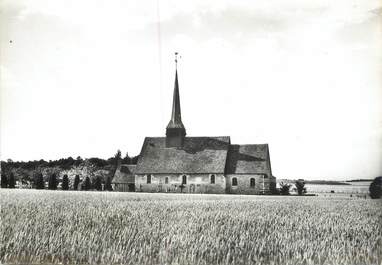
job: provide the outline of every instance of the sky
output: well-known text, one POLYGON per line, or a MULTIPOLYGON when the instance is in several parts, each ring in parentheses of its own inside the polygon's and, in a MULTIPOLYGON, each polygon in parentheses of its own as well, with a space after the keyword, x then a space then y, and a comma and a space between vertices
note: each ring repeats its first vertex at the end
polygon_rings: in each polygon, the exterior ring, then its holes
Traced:
POLYGON ((54 159, 65 157, 112 157, 118 149, 131 156, 139 154, 145 136, 164 136, 166 126, 170 118, 174 80, 174 52, 179 52, 178 72, 183 123, 189 136, 231 136, 231 142, 237 144, 269 144, 273 174, 278 178, 333 179, 373 178, 382 174, 382 3, 378 0, 263 0, 259 1, 211 0, 136 0, 0 0, 0 90, 1 94, 0 139, 1 159, 25 160, 54 159))

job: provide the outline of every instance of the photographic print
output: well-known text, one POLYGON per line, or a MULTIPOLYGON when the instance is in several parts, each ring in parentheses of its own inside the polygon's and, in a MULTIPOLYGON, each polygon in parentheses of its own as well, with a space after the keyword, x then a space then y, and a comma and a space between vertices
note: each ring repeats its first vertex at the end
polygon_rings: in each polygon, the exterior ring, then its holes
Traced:
POLYGON ((382 258, 382 2, 378 0, 311 0, 242 0, 168 0, 1 0, 0 5, 0 154, 1 162, 0 217, 0 264, 82 264, 130 264, 207 265, 211 264, 306 265, 381 265, 382 258))

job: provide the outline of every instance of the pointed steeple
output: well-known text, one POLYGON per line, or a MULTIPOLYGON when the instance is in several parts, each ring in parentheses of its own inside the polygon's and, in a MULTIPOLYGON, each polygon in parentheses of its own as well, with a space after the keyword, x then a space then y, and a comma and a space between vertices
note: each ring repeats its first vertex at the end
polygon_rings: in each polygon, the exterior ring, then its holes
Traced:
POLYGON ((180 100, 179 91, 178 78, 177 71, 176 69, 175 78, 175 82, 174 86, 173 99, 172 112, 171 119, 167 127, 168 128, 184 128, 184 126, 181 119, 181 115, 180 100))
POLYGON ((180 102, 179 89, 177 69, 177 53, 175 53, 175 59, 176 67, 175 76, 175 80, 173 96, 173 100, 171 120, 170 121, 166 128, 166 147, 181 147, 183 144, 183 140, 186 134, 186 131, 181 119, 181 113, 180 102))

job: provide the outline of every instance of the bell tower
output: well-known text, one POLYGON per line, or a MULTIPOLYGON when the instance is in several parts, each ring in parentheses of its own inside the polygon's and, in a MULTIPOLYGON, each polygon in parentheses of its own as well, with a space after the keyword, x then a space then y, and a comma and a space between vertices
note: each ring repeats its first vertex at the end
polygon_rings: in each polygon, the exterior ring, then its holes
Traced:
POLYGON ((166 128, 166 147, 182 147, 183 145, 184 139, 186 135, 186 131, 181 119, 181 114, 180 101, 179 90, 177 70, 177 57, 178 53, 176 51, 175 56, 175 63, 176 69, 175 76, 175 80, 173 96, 173 100, 171 120, 170 121, 166 128))

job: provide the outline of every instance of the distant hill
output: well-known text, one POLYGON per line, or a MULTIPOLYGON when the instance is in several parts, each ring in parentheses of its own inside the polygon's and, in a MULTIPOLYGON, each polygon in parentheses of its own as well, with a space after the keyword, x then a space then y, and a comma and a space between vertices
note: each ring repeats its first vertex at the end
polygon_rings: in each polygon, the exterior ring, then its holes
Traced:
MULTIPOLYGON (((304 180, 306 184, 324 185, 351 185, 351 184, 346 182, 340 181, 322 180, 304 180)), ((278 184, 279 183, 281 182, 288 183, 295 183, 297 179, 296 180, 286 179, 277 179, 278 184)))
POLYGON ((374 180, 372 179, 356 179, 352 180, 348 180, 345 182, 371 182, 374 180))
POLYGON ((318 180, 306 180, 305 183, 308 184, 325 185, 352 185, 350 184, 345 182, 339 181, 334 181, 318 180))

